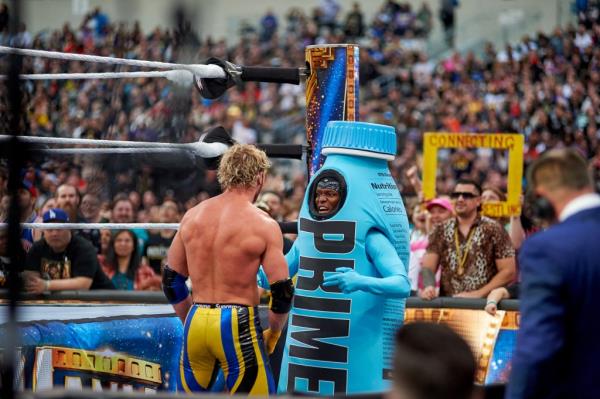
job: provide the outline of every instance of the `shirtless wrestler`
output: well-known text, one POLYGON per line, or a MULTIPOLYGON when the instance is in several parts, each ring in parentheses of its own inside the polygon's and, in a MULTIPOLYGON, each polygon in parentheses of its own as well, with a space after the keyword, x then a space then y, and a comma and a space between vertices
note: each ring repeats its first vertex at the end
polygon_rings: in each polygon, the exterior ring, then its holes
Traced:
POLYGON ((226 385, 230 393, 245 393, 262 395, 275 393, 276 389, 269 364, 267 350, 274 347, 287 318, 294 291, 282 250, 282 236, 278 223, 253 205, 262 187, 270 164, 265 153, 250 145, 234 145, 223 156, 218 169, 218 178, 223 190, 222 194, 202 202, 185 214, 169 250, 168 263, 163 272, 163 289, 178 316, 184 321, 184 337, 178 379, 178 390, 188 392, 208 391, 213 384, 220 368, 224 370, 226 385), (273 299, 269 311, 269 329, 263 333, 259 320, 257 307, 259 300, 256 275, 261 264, 269 281, 273 299), (191 296, 184 281, 190 276, 193 292, 191 296))

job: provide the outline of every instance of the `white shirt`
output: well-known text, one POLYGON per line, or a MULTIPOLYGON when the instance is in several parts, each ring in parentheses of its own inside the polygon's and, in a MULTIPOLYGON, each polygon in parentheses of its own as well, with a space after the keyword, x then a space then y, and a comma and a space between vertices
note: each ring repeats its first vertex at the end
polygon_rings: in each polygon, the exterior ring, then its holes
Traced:
POLYGON ((575 198, 566 205, 560 214, 559 219, 561 222, 573 215, 582 211, 597 207, 600 207, 600 195, 595 193, 588 193, 575 198))
POLYGON ((586 32, 582 34, 577 33, 574 42, 576 46, 577 47, 581 50, 582 50, 592 45, 593 43, 591 36, 586 32))

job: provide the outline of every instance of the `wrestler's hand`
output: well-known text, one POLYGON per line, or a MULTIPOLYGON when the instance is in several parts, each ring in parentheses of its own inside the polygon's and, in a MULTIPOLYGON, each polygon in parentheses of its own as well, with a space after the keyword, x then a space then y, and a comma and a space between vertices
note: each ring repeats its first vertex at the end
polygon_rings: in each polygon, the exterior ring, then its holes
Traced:
POLYGON ((337 273, 331 274, 324 278, 322 286, 327 287, 336 286, 344 293, 350 293, 361 289, 366 278, 352 269, 347 267, 340 267, 335 269, 337 273))
POLYGON ((269 355, 272 354, 281 335, 281 331, 273 331, 270 329, 266 329, 263 333, 263 341, 264 339, 265 346, 269 355))

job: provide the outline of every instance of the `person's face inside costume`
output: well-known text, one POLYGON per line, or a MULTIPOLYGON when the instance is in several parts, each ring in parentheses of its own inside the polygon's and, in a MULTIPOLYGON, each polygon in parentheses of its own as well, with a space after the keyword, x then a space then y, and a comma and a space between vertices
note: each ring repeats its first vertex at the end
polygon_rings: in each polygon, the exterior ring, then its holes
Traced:
POLYGON ((315 193, 315 204, 318 214, 322 215, 331 213, 335 210, 340 200, 340 184, 337 180, 327 177, 319 180, 315 193))

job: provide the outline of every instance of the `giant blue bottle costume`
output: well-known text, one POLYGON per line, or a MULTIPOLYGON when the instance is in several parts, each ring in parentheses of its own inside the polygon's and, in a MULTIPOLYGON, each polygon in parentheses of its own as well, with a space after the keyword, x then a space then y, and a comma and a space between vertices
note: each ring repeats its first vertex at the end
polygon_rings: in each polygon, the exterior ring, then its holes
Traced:
POLYGON ((293 248, 286 257, 292 275, 297 271, 296 293, 290 319, 278 388, 279 392, 299 392, 324 395, 339 393, 351 394, 385 391, 389 386, 390 367, 393 354, 394 333, 403 322, 405 299, 410 293, 410 284, 407 276, 409 256, 409 233, 407 216, 397 187, 390 174, 386 161, 392 159, 396 151, 396 137, 393 127, 365 123, 335 121, 328 124, 323 141, 323 153, 328 156, 323 166, 310 180, 299 217, 299 234, 293 248), (315 207, 314 196, 317 184, 323 177, 340 182, 340 200, 336 209, 328 215, 320 215, 315 207))

